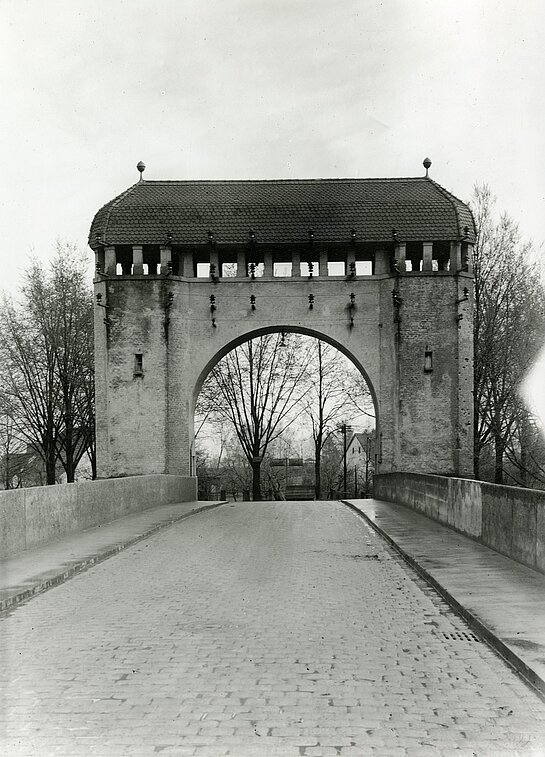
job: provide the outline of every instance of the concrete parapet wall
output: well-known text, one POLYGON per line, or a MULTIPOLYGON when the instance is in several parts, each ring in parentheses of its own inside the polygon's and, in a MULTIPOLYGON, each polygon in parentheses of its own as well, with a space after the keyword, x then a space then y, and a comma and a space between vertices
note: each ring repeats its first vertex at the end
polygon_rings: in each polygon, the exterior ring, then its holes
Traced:
POLYGON ((374 481, 374 496, 378 499, 388 500, 404 505, 456 530, 509 557, 545 574, 545 491, 498 485, 473 480, 430 475, 397 472, 376 475, 374 481))
POLYGON ((23 551, 43 544, 63 536, 107 523, 123 516, 157 506, 197 499, 197 481, 195 477, 159 474, 79 482, 69 484, 0 491, 0 558, 11 557, 23 551))

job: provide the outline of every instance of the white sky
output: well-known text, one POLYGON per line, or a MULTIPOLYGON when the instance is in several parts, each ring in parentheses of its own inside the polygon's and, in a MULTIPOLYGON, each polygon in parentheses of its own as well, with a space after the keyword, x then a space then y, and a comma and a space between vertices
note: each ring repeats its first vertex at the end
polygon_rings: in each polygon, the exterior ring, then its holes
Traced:
POLYGON ((498 205, 519 221, 523 234, 540 244, 545 240, 545 154, 543 145, 545 70, 542 35, 545 24, 545 3, 535 0, 522 3, 479 0, 125 0, 0 0, 2 186, 0 196, 2 240, 0 289, 14 289, 30 249, 47 259, 57 237, 84 245, 94 211, 139 178, 134 165, 141 159, 147 164, 146 178, 228 178, 412 176, 423 174, 422 159, 428 155, 433 161, 431 176, 465 200, 476 181, 488 181, 498 198, 498 205))
POLYGON ((541 246, 545 239, 545 107, 544 2, 535 0, 313 0, 0 0, 1 157, 0 226, 2 232, 0 289, 15 290, 29 252, 48 259, 56 238, 78 243, 84 249, 93 214, 103 204, 137 180, 136 162, 147 163, 146 179, 411 176, 423 174, 422 161, 428 155, 433 161, 430 175, 458 196, 467 200, 476 181, 487 181, 498 198, 498 204, 519 222, 523 235, 541 246))

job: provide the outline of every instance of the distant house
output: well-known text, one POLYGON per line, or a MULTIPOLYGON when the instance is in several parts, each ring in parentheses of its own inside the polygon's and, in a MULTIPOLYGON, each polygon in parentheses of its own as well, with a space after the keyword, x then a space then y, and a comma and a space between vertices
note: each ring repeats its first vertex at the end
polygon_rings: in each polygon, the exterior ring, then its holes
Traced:
MULTIPOLYGON (((37 443, 33 444, 27 443, 25 451, 16 451, 5 454, 0 458, 0 491, 7 488, 12 489, 46 485, 47 480, 45 464, 37 443)), ((61 462, 57 459, 55 479, 57 483, 66 483, 66 475, 61 462)), ((85 475, 85 470, 88 466, 88 461, 83 460, 77 470, 83 478, 89 478, 91 474, 85 475)))
POLYGON ((41 485, 45 484, 45 469, 43 461, 40 455, 32 445, 28 444, 24 452, 11 452, 2 456, 0 463, 0 489, 11 488, 18 488, 41 485))
POLYGON ((351 438, 347 446, 346 455, 347 477, 347 486, 348 492, 354 492, 354 496, 359 497, 363 497, 370 496, 372 475, 374 471, 375 431, 366 431, 359 433, 354 433, 351 438))

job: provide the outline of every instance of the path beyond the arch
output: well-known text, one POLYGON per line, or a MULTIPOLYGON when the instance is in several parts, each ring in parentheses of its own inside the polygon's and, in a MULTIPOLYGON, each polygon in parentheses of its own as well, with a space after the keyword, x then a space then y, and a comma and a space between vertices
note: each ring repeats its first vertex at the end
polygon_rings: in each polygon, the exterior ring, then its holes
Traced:
POLYGON ((333 502, 234 503, 196 514, 138 543, 92 569, 14 609, 10 615, 1 619, 3 662, 0 681, 5 697, 0 719, 1 753, 9 755, 223 755, 248 756, 407 755, 540 755, 545 751, 545 705, 484 643, 480 642, 429 586, 412 571, 383 539, 345 505, 333 502))

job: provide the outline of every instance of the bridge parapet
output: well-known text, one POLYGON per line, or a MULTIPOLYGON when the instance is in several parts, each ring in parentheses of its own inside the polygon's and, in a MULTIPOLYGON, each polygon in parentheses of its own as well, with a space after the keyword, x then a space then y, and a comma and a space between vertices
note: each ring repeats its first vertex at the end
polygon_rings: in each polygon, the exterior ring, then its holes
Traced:
POLYGON ((524 565, 545 574, 545 491, 499 485, 474 480, 416 473, 394 472, 376 475, 374 479, 374 497, 404 505, 460 532, 524 565))
POLYGON ((127 477, 0 491, 0 554, 3 560, 29 549, 34 548, 64 536, 102 525, 127 515, 163 505, 197 500, 197 478, 172 475, 143 475, 127 477))

